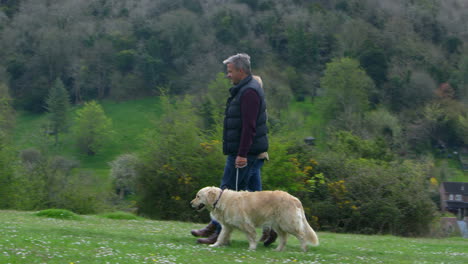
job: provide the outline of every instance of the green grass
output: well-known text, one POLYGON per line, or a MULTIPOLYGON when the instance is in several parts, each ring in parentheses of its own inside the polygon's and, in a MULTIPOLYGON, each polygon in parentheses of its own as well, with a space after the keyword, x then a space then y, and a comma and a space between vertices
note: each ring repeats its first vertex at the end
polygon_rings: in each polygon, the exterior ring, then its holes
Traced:
POLYGON ((445 170, 445 177, 446 177, 445 181, 456 182, 468 182, 468 171, 462 171, 460 161, 456 158, 439 158, 437 159, 436 160, 436 166, 440 168, 445 170))
POLYGON ((50 264, 93 263, 218 263, 366 263, 468 263, 468 240, 459 238, 430 239, 424 238, 404 238, 392 236, 375 236, 340 234, 318 232, 321 246, 311 248, 306 252, 302 252, 296 238, 290 237, 284 252, 276 252, 260 244, 256 251, 247 251, 248 243, 244 234, 235 230, 230 247, 212 248, 205 245, 198 245, 190 234, 191 228, 199 228, 204 225, 183 222, 142 220, 115 220, 94 216, 82 216, 80 221, 36 217, 33 212, 0 211, 0 263, 46 263, 50 264))
POLYGON ((306 100, 301 102, 294 102, 289 106, 289 110, 285 118, 289 120, 293 120, 291 126, 291 130, 293 134, 300 137, 299 139, 301 142, 307 137, 313 137, 316 139, 315 146, 320 148, 325 145, 326 139, 326 128, 325 130, 326 120, 325 121, 322 112, 319 108, 321 105, 321 98, 317 98, 313 100, 307 97, 306 100))
MULTIPOLYGON (((50 153, 80 160, 82 169, 89 169, 93 171, 98 175, 107 175, 109 170, 108 163, 121 154, 135 152, 142 148, 141 136, 143 132, 154 127, 153 121, 159 117, 162 111, 160 107, 158 98, 154 97, 150 97, 142 99, 122 102, 115 102, 108 100, 100 102, 107 116, 112 119, 113 124, 114 136, 111 143, 95 156, 90 156, 80 153, 76 147, 74 139, 71 133, 64 133, 60 135, 58 146, 53 146, 54 139, 53 136, 45 136, 43 127, 47 120, 47 114, 42 115, 27 113, 19 113, 17 120, 17 125, 15 129, 14 138, 15 144, 19 150, 30 148, 39 148, 45 145, 50 153)), ((79 107, 75 107, 71 114, 72 120, 75 112, 79 107)))

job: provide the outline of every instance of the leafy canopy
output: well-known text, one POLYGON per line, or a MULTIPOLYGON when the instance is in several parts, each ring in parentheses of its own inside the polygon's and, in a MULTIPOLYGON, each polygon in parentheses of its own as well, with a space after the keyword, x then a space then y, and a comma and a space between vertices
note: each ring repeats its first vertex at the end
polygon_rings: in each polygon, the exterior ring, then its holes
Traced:
POLYGON ((89 155, 93 155, 100 151, 105 144, 109 141, 113 133, 112 128, 112 120, 106 116, 101 106, 96 101, 92 101, 85 104, 83 108, 77 111, 77 115, 75 119, 75 123, 74 130, 77 141, 78 147, 83 151, 89 155))

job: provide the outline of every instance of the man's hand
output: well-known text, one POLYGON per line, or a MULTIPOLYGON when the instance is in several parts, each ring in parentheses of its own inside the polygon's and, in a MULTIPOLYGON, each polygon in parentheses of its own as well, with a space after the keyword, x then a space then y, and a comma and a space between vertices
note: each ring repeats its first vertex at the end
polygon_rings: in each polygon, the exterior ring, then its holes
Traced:
POLYGON ((237 156, 235 162, 235 167, 238 168, 242 168, 246 166, 247 166, 247 158, 243 157, 237 156))

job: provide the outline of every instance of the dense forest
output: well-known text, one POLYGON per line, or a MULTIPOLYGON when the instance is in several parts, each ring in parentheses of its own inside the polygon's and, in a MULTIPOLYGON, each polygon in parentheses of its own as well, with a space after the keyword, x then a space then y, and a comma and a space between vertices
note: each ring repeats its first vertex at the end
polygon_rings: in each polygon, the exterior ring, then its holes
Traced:
POLYGON ((32 209, 63 207, 85 214, 113 207, 137 206, 139 214, 161 219, 206 220, 206 215, 198 216, 184 209, 199 187, 218 184, 224 162, 220 147, 220 122, 229 84, 225 78, 223 60, 234 53, 245 52, 252 57, 253 72, 263 78, 267 98, 271 139, 271 160, 263 170, 264 189, 285 189, 302 199, 309 220, 317 228, 336 231, 414 235, 426 234, 436 215, 438 182, 449 179, 450 167, 438 161, 456 151, 457 155, 468 155, 468 39, 468 3, 463 0, 302 0, 284 1, 262 0, 39 0, 0 0, 0 208, 32 209), (124 102, 149 97, 159 97, 163 114, 154 122, 152 130, 137 135, 146 147, 137 153, 121 153, 111 162, 109 179, 120 195, 103 194, 100 181, 89 172, 79 170, 80 165, 74 159, 49 153, 65 134, 73 134, 78 149, 90 157, 98 153, 112 134, 112 123, 99 103, 105 100, 124 102), (13 139, 17 117, 21 112, 48 115, 47 133, 56 137, 46 147, 38 145, 27 149, 18 149, 13 139), (315 147, 304 143, 304 136, 316 136, 315 147))

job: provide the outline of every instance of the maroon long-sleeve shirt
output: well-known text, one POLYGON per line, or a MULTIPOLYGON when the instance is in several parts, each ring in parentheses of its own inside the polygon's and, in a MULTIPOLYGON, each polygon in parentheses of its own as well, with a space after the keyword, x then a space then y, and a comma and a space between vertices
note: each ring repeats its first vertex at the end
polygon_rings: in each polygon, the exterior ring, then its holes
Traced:
POLYGON ((241 104, 242 126, 240 144, 238 152, 238 156, 246 157, 252 144, 256 131, 256 122, 259 110, 260 102, 260 98, 256 91, 252 89, 247 89, 244 93, 241 98, 241 104))

